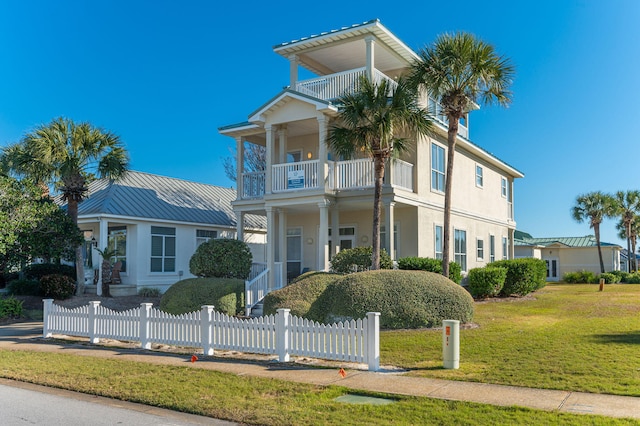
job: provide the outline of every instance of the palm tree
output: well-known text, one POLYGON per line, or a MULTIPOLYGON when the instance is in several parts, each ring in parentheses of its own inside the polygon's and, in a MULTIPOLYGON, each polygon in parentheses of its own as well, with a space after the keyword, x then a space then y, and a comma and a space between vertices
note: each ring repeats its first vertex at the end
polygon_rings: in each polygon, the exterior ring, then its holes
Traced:
POLYGON ((622 220, 616 224, 616 229, 618 230, 618 234, 619 238, 624 239, 629 239, 631 251, 628 254, 629 262, 633 262, 631 266, 632 270, 637 271, 638 268, 636 256, 635 255, 638 235, 640 235, 640 216, 635 216, 633 220, 630 224, 628 235, 627 232, 627 226, 622 220))
POLYGON ((630 237, 631 233, 631 225, 640 209, 640 191, 634 190, 628 191, 617 191, 615 195, 615 200, 616 214, 621 217, 621 221, 624 225, 627 243, 627 249, 629 257, 627 272, 631 272, 631 256, 635 256, 635 253, 631 251, 631 241, 630 237))
POLYGON ((336 155, 351 159, 357 152, 363 152, 373 160, 374 168, 374 205, 373 209, 372 258, 371 268, 375 270, 380 268, 380 224, 381 196, 386 164, 390 158, 406 150, 412 138, 430 134, 432 130, 432 123, 427 111, 419 106, 416 92, 407 87, 405 80, 401 78, 394 87, 393 83, 384 79, 379 83, 371 82, 367 77, 362 77, 355 92, 344 94, 338 101, 340 126, 333 126, 330 130, 328 138, 328 146, 336 155))
MULTIPOLYGON (((63 200, 67 202, 67 212, 77 226, 78 218, 78 205, 86 196, 88 182, 96 177, 116 179, 122 176, 128 168, 128 155, 117 135, 93 126, 85 122, 76 124, 73 120, 60 117, 45 125, 41 125, 32 132, 26 134, 20 142, 4 149, 0 163, 8 165, 9 169, 17 176, 32 178, 36 182, 42 182, 54 185, 62 194, 63 200)), ((84 275, 82 245, 76 248, 76 269, 78 284, 78 294, 84 293, 84 275)))
POLYGON ((412 64, 409 79, 411 85, 416 88, 426 90, 435 101, 440 104, 443 114, 447 117, 448 125, 447 141, 448 145, 447 163, 445 179, 444 220, 443 227, 443 275, 448 277, 450 256, 449 247, 450 243, 451 201, 455 150, 460 120, 480 102, 489 105, 494 103, 505 106, 511 102, 511 94, 509 90, 514 74, 514 68, 509 59, 498 55, 492 46, 467 33, 441 34, 431 46, 426 47, 418 52, 418 59, 412 64))
POLYGON ((580 223, 585 221, 589 221, 589 225, 594 231, 598 251, 601 273, 605 272, 601 249, 600 236, 600 225, 604 218, 612 216, 615 212, 615 199, 611 196, 597 191, 577 196, 575 205, 572 209, 572 215, 573 219, 580 223))

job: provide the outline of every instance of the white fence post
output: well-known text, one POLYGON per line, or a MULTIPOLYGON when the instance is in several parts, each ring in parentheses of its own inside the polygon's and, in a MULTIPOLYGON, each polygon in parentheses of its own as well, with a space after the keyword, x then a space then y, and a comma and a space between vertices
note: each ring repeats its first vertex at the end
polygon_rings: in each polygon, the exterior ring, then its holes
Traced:
POLYGON ((53 303, 53 299, 43 299, 44 306, 43 319, 43 338, 47 338, 52 337, 52 333, 49 331, 50 327, 50 323, 49 314, 51 311, 53 303))
POLYGON ((212 356, 214 354, 213 339, 213 319, 214 305, 205 305, 201 307, 201 341, 204 355, 212 356))
POLYGON ((367 330, 366 343, 368 370, 375 371, 379 370, 380 360, 379 344, 380 344, 379 322, 380 314, 379 312, 369 312, 366 314, 367 320, 367 330))
POLYGON ((89 341, 94 344, 98 343, 100 339, 96 336, 97 322, 97 309, 101 302, 99 301, 89 301, 88 327, 89 341))
POLYGON ((280 362, 289 362, 290 328, 290 309, 281 308, 277 310, 276 321, 276 349, 280 362))
POLYGON ((139 324, 140 328, 139 333, 141 344, 141 349, 151 349, 150 332, 150 317, 151 309, 153 305, 152 303, 141 303, 140 314, 140 322, 139 324))

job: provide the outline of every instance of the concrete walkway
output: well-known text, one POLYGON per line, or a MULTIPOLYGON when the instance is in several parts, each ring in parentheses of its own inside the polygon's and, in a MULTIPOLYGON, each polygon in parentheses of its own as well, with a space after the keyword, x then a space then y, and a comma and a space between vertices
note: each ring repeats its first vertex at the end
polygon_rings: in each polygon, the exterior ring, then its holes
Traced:
POLYGON ((541 389, 413 377, 408 376, 396 371, 386 371, 372 372, 347 368, 344 379, 338 372, 337 368, 313 368, 291 363, 263 362, 230 358, 198 356, 199 360, 192 364, 190 354, 116 348, 85 343, 63 343, 42 339, 42 323, 21 323, 0 327, 0 349, 51 352, 63 351, 69 354, 105 358, 116 357, 120 359, 166 365, 191 365, 195 368, 207 369, 239 375, 246 375, 326 386, 335 385, 360 390, 452 400, 475 402, 503 406, 518 406, 544 410, 640 419, 640 398, 632 397, 541 389))

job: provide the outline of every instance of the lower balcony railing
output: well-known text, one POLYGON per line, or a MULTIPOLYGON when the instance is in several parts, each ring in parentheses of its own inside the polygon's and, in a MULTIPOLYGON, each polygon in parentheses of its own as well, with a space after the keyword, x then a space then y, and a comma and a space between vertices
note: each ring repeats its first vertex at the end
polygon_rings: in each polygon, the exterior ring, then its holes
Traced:
MULTIPOLYGON (((326 179, 322 178, 325 174, 319 171, 319 161, 315 160, 273 165, 272 170, 272 193, 278 193, 300 190, 318 189, 325 188, 329 190, 343 190, 369 188, 374 187, 374 174, 373 161, 369 159, 359 159, 347 161, 327 162, 326 179)), ((392 160, 390 168, 385 177, 385 181, 395 187, 413 191, 413 164, 400 160, 392 160)), ((255 172, 242 174, 243 187, 242 194, 242 199, 261 198, 265 193, 265 172, 255 172)))

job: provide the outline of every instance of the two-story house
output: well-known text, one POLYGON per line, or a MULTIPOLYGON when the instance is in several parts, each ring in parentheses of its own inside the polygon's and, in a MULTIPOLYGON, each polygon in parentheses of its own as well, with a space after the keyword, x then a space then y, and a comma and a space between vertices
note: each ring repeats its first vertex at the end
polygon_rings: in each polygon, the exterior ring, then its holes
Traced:
MULTIPOLYGON (((353 159, 337 158, 327 147, 327 137, 338 114, 336 99, 346 91, 352 90, 359 77, 365 75, 374 80, 396 80, 417 57, 416 53, 394 35, 377 20, 275 45, 274 51, 290 63, 289 86, 250 114, 246 122, 220 127, 219 132, 235 139, 237 150, 237 199, 231 203, 238 217, 238 236, 242 236, 244 216, 250 214, 266 215, 267 224, 267 264, 270 270, 285 264, 287 276, 292 277, 306 270, 329 270, 331 255, 345 248, 370 245, 372 240, 373 161, 365 157, 353 159), (243 169, 245 144, 257 144, 266 148, 266 167, 264 171, 245 173, 243 169), (309 79, 299 80, 300 67, 317 76, 309 79)), ((468 117, 461 123, 457 146, 452 199, 451 258, 460 263, 464 272, 494 260, 513 257, 513 235, 516 225, 513 214, 513 181, 524 176, 521 172, 471 142, 468 117)), ((382 245, 393 258, 416 256, 437 258, 442 256, 443 214, 447 148, 446 137, 447 119, 435 111, 438 135, 417 139, 413 149, 388 165, 383 192, 382 245)), ((270 274, 270 289, 279 287, 277 274, 270 274)))

